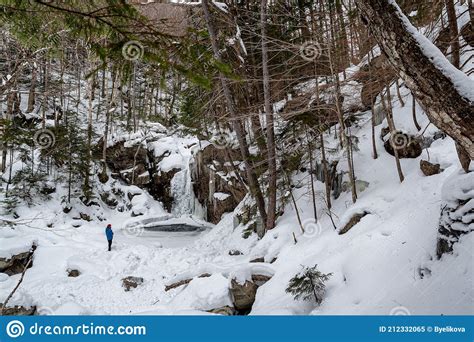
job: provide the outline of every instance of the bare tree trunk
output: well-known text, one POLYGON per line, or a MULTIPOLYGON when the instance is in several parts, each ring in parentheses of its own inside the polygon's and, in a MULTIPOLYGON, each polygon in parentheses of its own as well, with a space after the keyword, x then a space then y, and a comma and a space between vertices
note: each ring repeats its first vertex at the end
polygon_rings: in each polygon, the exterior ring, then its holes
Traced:
POLYGON ((297 202, 294 196, 292 186, 290 177, 285 169, 283 171, 286 181, 288 189, 295 211, 300 228, 303 234, 305 233, 305 232, 301 218, 297 204, 297 202))
MULTIPOLYGON (((260 119, 258 112, 257 114, 252 114, 250 118, 251 124, 251 128, 260 152, 262 154, 266 153, 267 148, 260 119)), ((249 93, 253 91, 253 97, 255 102, 260 103, 260 89, 258 79, 257 63, 255 59, 255 55, 251 54, 249 57, 252 66, 252 75, 255 79, 251 82, 249 82, 249 93)), ((248 105, 250 108, 252 104, 250 100, 248 100, 248 105)))
POLYGON ((127 91, 127 95, 126 99, 127 105, 127 116, 126 125, 127 131, 130 131, 131 129, 132 114, 133 110, 132 99, 132 77, 129 77, 127 91))
POLYGON ((325 149, 324 140, 323 134, 321 132, 320 137, 321 149, 323 170, 325 181, 326 199, 328 210, 330 210, 332 206, 331 201, 331 188, 330 179, 327 160, 326 157, 325 149))
POLYGON ((44 64, 45 62, 44 69, 44 81, 43 79, 44 85, 43 98, 42 119, 42 128, 44 129, 46 126, 46 113, 48 109, 48 105, 49 79, 49 58, 46 58, 44 64))
POLYGON ((453 0, 445 0, 446 10, 447 8, 448 21, 450 30, 451 38, 451 45, 452 63, 455 67, 459 69, 460 65, 460 50, 459 35, 457 23, 457 19, 454 2, 453 0))
MULTIPOLYGON (((351 160, 350 146, 349 141, 346 134, 346 127, 343 113, 340 100, 341 96, 339 74, 337 65, 334 67, 334 58, 337 62, 337 54, 335 58, 331 51, 331 47, 330 46, 328 50, 329 58, 329 66, 332 74, 335 80, 335 86, 336 90, 335 95, 335 100, 336 110, 338 118, 340 130, 340 141, 343 148, 346 148, 347 153, 347 157, 349 177, 351 187, 352 201, 354 204, 357 200, 357 193, 355 185, 355 180, 352 159, 351 160)), ((330 26, 333 27, 333 13, 331 5, 329 5, 330 7, 329 15, 330 19, 330 26)), ((333 29, 331 35, 331 46, 334 45, 335 43, 335 34, 333 29)))
MULTIPOLYGON (((387 121, 389 126, 390 132, 390 139, 393 140, 396 133, 397 132, 393 118, 393 112, 392 108, 390 91, 390 87, 388 84, 386 88, 387 90, 387 103, 385 106, 385 99, 382 93, 381 95, 383 104, 384 104, 384 108, 386 112, 387 121)), ((404 182, 404 177, 400 162, 398 151, 397 147, 393 143, 392 146, 395 158, 397 170, 399 176, 400 182, 404 182)))
POLYGON ((1 120, 0 122, 0 135, 2 138, 1 140, 0 138, 1 157, 1 158, 0 172, 4 173, 6 169, 7 151, 7 147, 5 143, 4 145, 3 137, 5 133, 5 125, 1 120))
POLYGON ((138 124, 137 111, 139 110, 139 106, 136 105, 136 99, 137 95, 136 86, 136 70, 137 68, 135 63, 133 67, 132 82, 132 86, 131 90, 133 90, 132 94, 132 105, 133 111, 132 109, 133 127, 133 132, 137 131, 138 124))
POLYGON ((108 134, 110 122, 111 115, 115 109, 115 99, 117 91, 116 90, 116 84, 120 81, 118 81, 118 71, 116 71, 117 74, 112 75, 112 87, 108 105, 106 109, 106 119, 104 129, 103 141, 102 154, 103 169, 102 170, 101 181, 104 182, 108 179, 107 174, 107 160, 106 162, 107 154, 107 150, 108 134))
MULTIPOLYGON (((91 167, 92 147, 93 121, 93 96, 95 84, 95 81, 89 81, 89 90, 88 113, 87 138, 86 164, 86 169, 84 183, 84 191, 87 201, 91 200, 90 199, 91 190, 90 181, 91 167)), ((94 69, 94 65, 92 65, 90 69, 94 69)))
MULTIPOLYGON (((237 112, 235 106, 231 91, 227 79, 223 73, 219 70, 219 75, 220 81, 229 112, 232 118, 234 127, 239 143, 239 147, 245 166, 251 194, 255 198, 256 204, 263 222, 267 222, 267 216, 265 208, 265 203, 256 173, 251 162, 250 161, 248 148, 245 136, 245 132, 237 112)), ((217 61, 223 63, 217 42, 217 37, 211 17, 208 0, 202 0, 202 6, 211 42, 214 57, 217 61)))
POLYGON ((308 133, 308 131, 306 131, 307 142, 310 167, 309 174, 310 172, 310 184, 312 199, 313 210, 314 216, 315 221, 317 221, 317 213, 316 198, 316 194, 314 184, 314 171, 313 152, 313 148, 311 142, 311 138, 308 133))
POLYGON ((31 75, 31 82, 29 92, 28 100, 27 113, 29 113, 33 112, 35 103, 35 92, 37 77, 37 67, 35 63, 35 61, 33 61, 33 63, 31 75))
MULTIPOLYGON (((375 134, 375 106, 376 98, 374 98, 371 94, 371 134, 372 146, 373 154, 372 152, 373 159, 377 159, 378 157, 375 134)), ((372 80, 372 66, 371 68, 372 59, 371 57, 373 49, 370 49, 369 53, 367 54, 368 58, 368 62, 369 76, 370 80, 372 80)))
POLYGON ((351 144, 346 134, 346 127, 341 106, 340 105, 340 95, 339 76, 336 72, 335 76, 336 78, 336 99, 335 101, 336 105, 336 109, 338 116, 340 127, 340 136, 342 140, 343 145, 346 149, 347 153, 347 160, 348 164, 349 178, 351 186, 352 202, 355 203, 357 199, 357 193, 355 185, 355 174, 353 166, 352 158, 350 148, 351 150, 351 144))
POLYGON ((376 145, 375 130, 375 103, 373 103, 371 107, 371 131, 372 149, 372 153, 373 159, 377 159, 378 157, 377 149, 376 145))
POLYGON ((344 79, 346 79, 346 73, 345 69, 350 65, 350 58, 348 48, 349 44, 346 29, 342 4, 342 0, 335 0, 335 6, 336 10, 339 29, 338 31, 340 38, 340 45, 339 43, 340 50, 338 54, 340 62, 340 66, 343 69, 344 79))
MULTIPOLYGON (((417 100, 425 109, 428 116, 433 124, 452 137, 459 146, 458 151, 461 160, 474 159, 474 96, 472 92, 474 84, 464 73, 456 69, 429 40, 419 34, 416 29, 395 3, 389 0, 355 0, 356 4, 364 22, 368 25, 370 30, 387 56, 389 61, 416 96, 417 100), (435 66, 433 60, 435 56, 437 65, 442 65, 442 69, 435 66)), ((469 169, 464 166, 465 172, 469 169)))
POLYGON ((468 0, 468 4, 469 10, 470 19, 471 21, 474 20, 474 4, 473 0, 468 0))
POLYGON ((416 98, 414 94, 412 94, 412 116, 414 124, 418 131, 422 130, 421 129, 421 126, 419 124, 417 120, 416 113, 416 98))
POLYGON ((277 185, 276 154, 274 130, 274 126, 273 109, 271 104, 270 83, 270 75, 268 65, 268 51, 266 31, 266 22, 267 0, 262 0, 261 3, 260 16, 262 48, 262 60, 264 104, 266 116, 267 149, 268 171, 269 175, 267 216, 266 229, 271 229, 275 226, 276 204, 277 185))
POLYGON ((400 87, 398 79, 398 77, 395 82, 396 84, 397 95, 400 103, 401 107, 404 107, 405 105, 405 103, 401 95, 400 91, 400 87))

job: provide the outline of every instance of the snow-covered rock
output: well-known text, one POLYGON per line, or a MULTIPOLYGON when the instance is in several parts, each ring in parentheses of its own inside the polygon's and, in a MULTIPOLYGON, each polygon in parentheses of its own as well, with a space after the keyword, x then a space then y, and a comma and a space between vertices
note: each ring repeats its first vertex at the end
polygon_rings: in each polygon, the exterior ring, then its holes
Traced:
POLYGON ((211 277, 196 278, 191 281, 182 292, 179 293, 170 303, 171 306, 177 308, 189 308, 201 310, 205 310, 205 311, 233 305, 229 293, 229 280, 222 275, 217 273, 210 276, 211 277))

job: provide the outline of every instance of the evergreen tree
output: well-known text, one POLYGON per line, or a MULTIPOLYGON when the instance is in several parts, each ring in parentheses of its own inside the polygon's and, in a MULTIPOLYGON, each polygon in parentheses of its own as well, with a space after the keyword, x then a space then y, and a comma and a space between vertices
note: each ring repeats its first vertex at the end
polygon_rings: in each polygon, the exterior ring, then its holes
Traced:
POLYGON ((319 306, 322 301, 325 291, 326 286, 325 284, 332 274, 332 273, 325 274, 321 272, 317 269, 317 265, 311 267, 306 266, 296 275, 291 279, 285 292, 292 294, 296 300, 302 299, 306 301, 314 300, 319 306))

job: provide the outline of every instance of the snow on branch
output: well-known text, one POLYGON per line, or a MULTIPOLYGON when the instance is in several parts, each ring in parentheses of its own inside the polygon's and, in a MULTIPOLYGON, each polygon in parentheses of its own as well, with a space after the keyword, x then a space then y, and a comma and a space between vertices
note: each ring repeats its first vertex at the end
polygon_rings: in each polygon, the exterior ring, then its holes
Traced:
POLYGON ((458 90, 459 94, 467 99, 472 103, 474 103, 474 81, 468 77, 465 73, 457 69, 429 39, 419 32, 417 28, 413 26, 409 20, 398 5, 395 0, 387 0, 391 5, 396 8, 397 15, 403 23, 408 33, 415 39, 422 51, 431 61, 436 68, 444 74, 447 78, 451 80, 456 89, 458 90))

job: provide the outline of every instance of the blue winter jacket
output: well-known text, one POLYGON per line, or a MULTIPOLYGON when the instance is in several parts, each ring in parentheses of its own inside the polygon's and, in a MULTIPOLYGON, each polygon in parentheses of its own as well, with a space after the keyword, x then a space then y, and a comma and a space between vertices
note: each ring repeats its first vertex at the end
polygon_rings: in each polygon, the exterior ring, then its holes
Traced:
POLYGON ((108 240, 112 240, 113 238, 114 233, 113 233, 112 229, 107 227, 105 230, 106 235, 107 239, 108 240))

